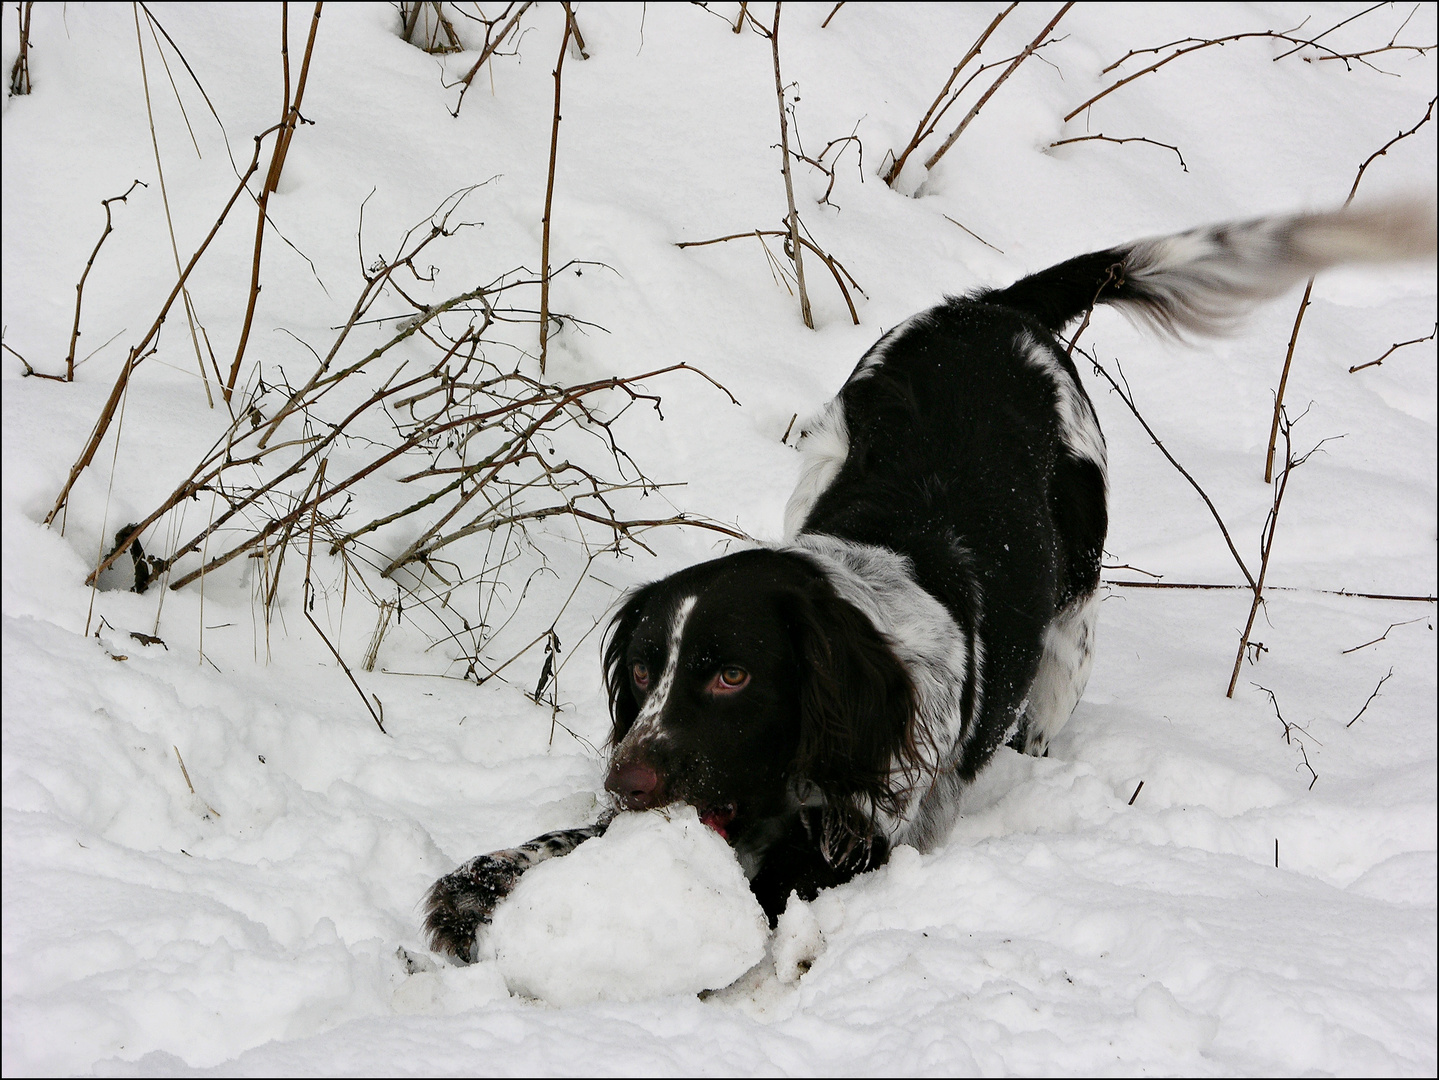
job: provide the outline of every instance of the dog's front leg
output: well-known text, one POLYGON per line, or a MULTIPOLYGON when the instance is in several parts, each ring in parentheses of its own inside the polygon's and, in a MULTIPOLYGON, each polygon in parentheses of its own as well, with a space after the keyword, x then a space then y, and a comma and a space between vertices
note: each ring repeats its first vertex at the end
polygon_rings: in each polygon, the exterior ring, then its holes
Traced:
POLYGON ((517 847, 475 857, 434 883, 424 901, 425 929, 431 948, 467 964, 478 959, 481 932, 491 921, 495 908, 513 890, 523 872, 547 859, 568 854, 585 841, 604 833, 614 815, 608 812, 593 825, 547 833, 517 847))

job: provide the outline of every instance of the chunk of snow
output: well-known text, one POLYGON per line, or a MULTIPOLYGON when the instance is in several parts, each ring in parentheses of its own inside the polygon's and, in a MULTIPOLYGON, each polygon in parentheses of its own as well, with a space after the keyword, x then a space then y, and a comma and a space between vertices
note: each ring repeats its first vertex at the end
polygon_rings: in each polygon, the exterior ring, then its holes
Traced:
POLYGON ((599 1000, 630 1001, 723 988, 764 958, 769 925, 729 845, 700 821, 693 807, 677 806, 658 811, 620 814, 603 836, 587 841, 567 856, 552 859, 527 872, 496 912, 487 940, 510 990, 558 1005, 571 1005, 599 1000))
POLYGON ((783 984, 795 984, 808 971, 824 949, 824 936, 816 913, 809 904, 799 898, 796 893, 792 893, 777 923, 771 948, 777 978, 783 984))

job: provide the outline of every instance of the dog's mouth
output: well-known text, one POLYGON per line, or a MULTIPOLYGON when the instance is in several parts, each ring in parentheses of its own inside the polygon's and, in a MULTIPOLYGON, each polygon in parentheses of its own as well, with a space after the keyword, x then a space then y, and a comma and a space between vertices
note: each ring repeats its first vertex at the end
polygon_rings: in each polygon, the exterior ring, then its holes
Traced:
POLYGON ((737 812, 737 808, 733 802, 717 807, 699 808, 699 814, 701 822, 728 842, 730 838, 730 829, 737 812))

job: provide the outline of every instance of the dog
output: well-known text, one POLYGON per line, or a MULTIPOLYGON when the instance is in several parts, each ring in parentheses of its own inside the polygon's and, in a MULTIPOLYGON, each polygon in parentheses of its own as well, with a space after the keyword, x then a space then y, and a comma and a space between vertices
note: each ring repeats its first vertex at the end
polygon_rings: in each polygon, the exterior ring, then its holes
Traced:
POLYGON ((1043 755, 1084 692, 1094 653, 1101 557, 1107 524, 1106 445, 1093 407, 1059 333, 1098 305, 1110 305, 1170 337, 1221 334, 1249 307, 1334 264, 1422 257, 1435 252, 1433 208, 1416 202, 1227 223, 1081 255, 1004 287, 952 298, 883 334, 805 433, 801 477, 785 511, 785 542, 741 551, 681 571, 628 594, 610 624, 603 657, 612 721, 607 788, 614 807, 594 825, 547 834, 517 848, 477 857, 435 883, 425 900, 425 928, 433 949, 467 962, 494 909, 526 869, 603 832, 615 812, 687 802, 730 844, 772 922, 793 893, 805 899, 883 863, 896 843, 928 850, 944 840, 957 815, 960 794, 1002 744, 1043 755))

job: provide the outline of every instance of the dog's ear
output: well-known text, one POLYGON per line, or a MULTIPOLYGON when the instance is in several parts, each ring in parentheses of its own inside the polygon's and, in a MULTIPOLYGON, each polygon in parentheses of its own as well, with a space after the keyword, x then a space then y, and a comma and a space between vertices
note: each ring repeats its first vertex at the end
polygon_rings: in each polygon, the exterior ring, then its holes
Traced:
POLYGON ((800 670, 800 735, 793 776, 816 786, 851 831, 866 831, 875 811, 898 812, 906 788, 920 772, 922 732, 918 725, 915 688, 891 646, 866 615, 834 592, 827 582, 818 581, 795 598, 791 615, 800 670))
POLYGON ((638 715, 639 707, 632 688, 627 656, 631 640, 638 626, 643 608, 651 596, 653 584, 635 590, 626 596, 607 628, 603 658, 612 724, 610 746, 617 746, 638 715))

